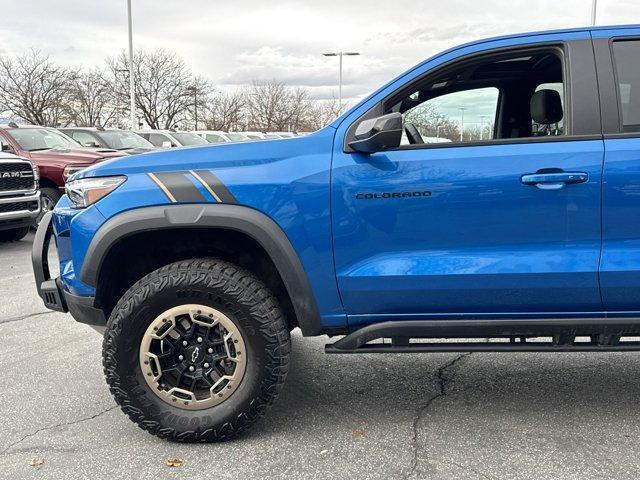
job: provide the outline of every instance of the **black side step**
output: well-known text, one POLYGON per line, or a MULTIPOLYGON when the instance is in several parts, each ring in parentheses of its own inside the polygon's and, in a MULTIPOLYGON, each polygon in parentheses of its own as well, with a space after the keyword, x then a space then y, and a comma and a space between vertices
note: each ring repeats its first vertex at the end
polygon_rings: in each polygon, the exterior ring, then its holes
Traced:
POLYGON ((620 340, 622 336, 640 336, 640 321, 636 318, 597 318, 593 319, 569 319, 477 320, 426 320, 386 322, 370 325, 355 331, 332 344, 325 345, 325 353, 394 353, 435 352, 534 352, 565 352, 612 351, 640 351, 640 342, 620 340), (448 339, 446 338, 480 339, 495 338, 503 341, 449 342, 412 342, 411 339, 448 339), (528 341, 539 337, 551 337, 550 342, 528 341), (391 339, 391 343, 368 343, 380 339, 391 339), (576 341, 577 336, 588 337, 588 341, 576 341))

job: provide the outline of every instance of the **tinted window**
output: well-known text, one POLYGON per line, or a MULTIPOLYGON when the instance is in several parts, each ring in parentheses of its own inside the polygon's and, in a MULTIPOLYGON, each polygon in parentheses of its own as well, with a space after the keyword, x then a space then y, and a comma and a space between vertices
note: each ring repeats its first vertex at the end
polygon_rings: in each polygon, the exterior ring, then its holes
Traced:
POLYGON ((219 135, 215 134, 206 134, 205 136, 207 141, 210 143, 221 143, 225 142, 225 139, 219 135))
POLYGON ((52 129, 44 128, 18 128, 8 130, 9 135, 16 141, 21 148, 28 151, 32 151, 52 149, 65 149, 78 148, 79 144, 64 134, 52 129))
POLYGON ((148 141, 157 147, 163 147, 163 142, 168 142, 172 144, 172 146, 175 146, 166 135, 161 134, 157 133, 150 133, 149 136, 148 141))
POLYGON ((97 138, 96 138, 91 134, 87 132, 81 131, 74 131, 71 136, 75 140, 85 147, 101 146, 97 138))
POLYGON ((205 145, 209 143, 197 134, 188 132, 172 132, 173 136, 184 146, 199 145, 205 145))
POLYGON ((622 125, 624 132, 640 132, 640 41, 620 41, 613 44, 618 86, 622 125))
POLYGON ((153 144, 146 140, 136 133, 130 132, 112 130, 114 131, 105 131, 100 133, 109 148, 124 150, 138 148, 152 148, 153 144))

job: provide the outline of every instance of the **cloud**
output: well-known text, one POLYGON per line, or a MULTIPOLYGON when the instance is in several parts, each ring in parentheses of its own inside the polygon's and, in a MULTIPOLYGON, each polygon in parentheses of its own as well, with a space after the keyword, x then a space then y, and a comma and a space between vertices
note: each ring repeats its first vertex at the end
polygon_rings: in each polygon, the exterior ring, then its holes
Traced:
MULTIPOLYGON (((358 50, 363 55, 344 59, 344 97, 360 97, 419 62, 445 48, 483 37, 526 31, 580 26, 589 22, 590 2, 583 0, 540 0, 533 2, 529 0, 449 0, 445 2, 416 2, 412 0, 327 0, 313 2, 298 0, 224 2, 159 0, 133 0, 135 48, 151 49, 160 47, 174 51, 181 56, 195 73, 206 76, 216 84, 229 87, 249 83, 255 79, 278 79, 291 85, 305 87, 317 98, 337 96, 337 59, 322 57, 324 51, 358 50)), ((3 37, 0 54, 19 54, 32 47, 48 53, 57 61, 78 67, 103 66, 105 57, 116 55, 127 48, 126 11, 124 1, 88 2, 84 0, 21 0, 3 4, 3 37)), ((638 21, 637 0, 599 0, 599 24, 638 21)))

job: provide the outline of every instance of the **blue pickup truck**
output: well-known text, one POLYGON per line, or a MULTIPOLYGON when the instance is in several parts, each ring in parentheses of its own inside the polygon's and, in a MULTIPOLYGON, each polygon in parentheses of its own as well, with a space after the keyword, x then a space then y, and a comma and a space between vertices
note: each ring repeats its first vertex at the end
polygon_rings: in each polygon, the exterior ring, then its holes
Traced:
POLYGON ((640 25, 522 34, 474 42, 437 54, 388 83, 324 128, 308 136, 289 139, 195 147, 106 161, 75 174, 66 184, 66 194, 38 226, 32 256, 37 288, 47 308, 62 311, 104 332, 103 361, 107 382, 121 409, 142 428, 161 437, 179 441, 211 441, 232 438, 253 424, 280 393, 289 367, 290 331, 298 327, 304 336, 344 336, 326 346, 327 353, 470 351, 591 351, 640 350, 632 337, 640 335, 640 25), (45 251, 54 235, 60 262, 60 277, 51 279, 45 251))

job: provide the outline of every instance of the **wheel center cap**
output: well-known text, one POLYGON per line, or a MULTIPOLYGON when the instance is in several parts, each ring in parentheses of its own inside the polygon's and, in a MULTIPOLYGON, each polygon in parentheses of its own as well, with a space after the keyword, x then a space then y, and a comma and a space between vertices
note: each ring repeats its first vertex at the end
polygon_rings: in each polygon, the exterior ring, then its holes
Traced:
POLYGON ((201 346, 194 346, 186 349, 186 353, 185 358, 192 363, 199 363, 204 359, 205 351, 201 346))

